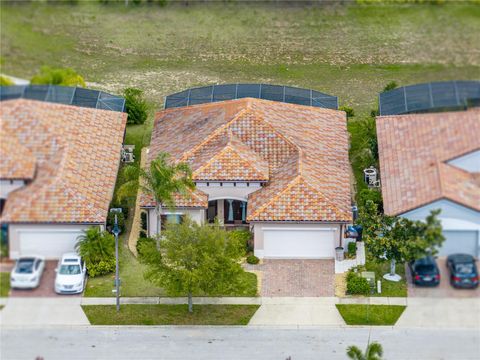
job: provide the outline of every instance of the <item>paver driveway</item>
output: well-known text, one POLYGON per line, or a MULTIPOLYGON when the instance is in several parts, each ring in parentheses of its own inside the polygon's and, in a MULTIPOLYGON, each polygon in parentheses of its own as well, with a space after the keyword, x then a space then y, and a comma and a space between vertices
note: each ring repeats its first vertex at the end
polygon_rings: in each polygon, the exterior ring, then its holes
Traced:
POLYGON ((327 297, 334 296, 334 259, 329 259, 315 260, 311 259, 305 260, 296 259, 294 260, 266 259, 256 270, 262 271, 262 277, 261 296, 268 297, 327 297))
POLYGON ((446 265, 446 258, 440 258, 436 259, 440 272, 441 277, 440 284, 436 287, 420 287, 413 284, 412 281, 410 271, 407 266, 408 297, 425 298, 475 298, 480 299, 480 286, 475 289, 458 289, 451 287, 449 279, 449 272, 446 265))

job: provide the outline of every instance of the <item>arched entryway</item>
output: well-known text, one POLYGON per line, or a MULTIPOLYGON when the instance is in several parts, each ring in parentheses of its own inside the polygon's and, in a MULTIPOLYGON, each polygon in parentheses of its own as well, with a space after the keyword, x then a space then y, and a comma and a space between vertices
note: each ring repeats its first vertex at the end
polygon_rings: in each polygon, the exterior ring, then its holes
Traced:
POLYGON ((216 217, 217 218, 226 225, 238 225, 247 224, 246 220, 247 208, 247 202, 243 200, 239 199, 216 199, 214 200, 210 200, 208 204, 207 216, 207 220, 209 223, 213 223, 216 217))

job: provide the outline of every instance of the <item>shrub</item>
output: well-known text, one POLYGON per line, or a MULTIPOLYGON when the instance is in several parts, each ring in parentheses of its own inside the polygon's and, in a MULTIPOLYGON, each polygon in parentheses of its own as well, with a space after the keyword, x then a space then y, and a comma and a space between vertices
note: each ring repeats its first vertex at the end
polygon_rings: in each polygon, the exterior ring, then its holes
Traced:
POLYGON ((398 87, 398 84, 394 81, 389 82, 385 87, 384 86, 383 92, 389 91, 394 89, 398 87))
POLYGON ((343 106, 339 107, 339 110, 345 111, 346 113, 347 118, 350 118, 355 116, 354 109, 348 106, 343 106))
POLYGON ((148 114, 148 105, 146 101, 143 96, 143 91, 139 89, 133 88, 126 88, 124 91, 125 103, 126 111, 128 115, 127 122, 129 124, 142 124, 146 121, 148 114))
POLYGON ((116 266, 115 258, 111 258, 113 259, 106 260, 102 260, 99 262, 95 264, 91 263, 87 263, 87 265, 88 273, 90 277, 94 277, 104 275, 111 273, 115 271, 115 264, 116 266))
POLYGON ((383 201, 381 193, 381 191, 377 189, 369 188, 367 189, 362 189, 359 193, 357 197, 357 199, 359 207, 364 207, 368 200, 370 200, 377 204, 377 207, 380 212, 383 212, 383 201))
POLYGON ((10 80, 10 79, 3 76, 0 76, 0 86, 9 86, 14 85, 13 81, 10 80))
POLYGON ((154 238, 144 237, 140 237, 137 242, 136 247, 138 255, 140 259, 145 258, 152 249, 156 250, 156 241, 154 238))
POLYGON ((125 218, 123 212, 119 213, 117 213, 109 212, 107 219, 107 229, 109 229, 109 231, 112 231, 114 226, 115 220, 115 215, 117 215, 117 222, 121 233, 124 233, 126 228, 125 223, 125 218))
POLYGON ((86 85, 84 80, 82 76, 81 76, 72 69, 68 68, 52 68, 45 66, 41 68, 40 72, 31 79, 31 84, 47 84, 69 86, 78 86, 85 87, 86 85))
POLYGON ((115 241, 113 235, 105 231, 101 231, 99 227, 91 227, 83 231, 83 235, 79 236, 76 248, 80 256, 84 259, 89 275, 93 277, 111 272, 115 269, 115 241))
POLYGON ((252 233, 248 230, 241 229, 238 229, 230 231, 229 230, 228 235, 229 239, 237 240, 243 244, 246 251, 246 252, 250 252, 253 251, 253 245, 251 241, 252 239, 252 233))
POLYGON ((347 250, 350 257, 352 257, 352 258, 356 256, 356 242, 350 242, 349 241, 347 250))
POLYGON ((246 259, 247 263, 255 265, 259 263, 259 258, 254 255, 248 255, 246 259))
POLYGON ((354 295, 364 295, 366 296, 370 294, 370 286, 367 280, 359 275, 357 272, 351 270, 351 271, 348 272, 346 280, 347 280, 347 294, 354 295))

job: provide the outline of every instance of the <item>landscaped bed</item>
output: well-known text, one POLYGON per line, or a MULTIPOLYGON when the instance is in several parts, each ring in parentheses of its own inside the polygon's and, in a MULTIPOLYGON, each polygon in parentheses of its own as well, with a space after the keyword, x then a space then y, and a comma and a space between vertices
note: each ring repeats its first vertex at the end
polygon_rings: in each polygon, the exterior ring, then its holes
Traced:
POLYGON ((394 325, 397 321, 407 306, 391 305, 371 305, 349 304, 337 304, 336 306, 347 325, 394 325))
POLYGON ((383 275, 389 273, 390 269, 390 265, 388 262, 382 263, 377 263, 372 261, 368 261, 365 266, 366 266, 367 271, 371 271, 375 272, 375 281, 381 280, 381 293, 376 292, 370 296, 389 297, 407 297, 407 284, 405 274, 405 266, 402 264, 397 264, 396 269, 396 273, 403 278, 398 282, 390 281, 383 279, 383 275))
POLYGON ((10 277, 10 273, 6 272, 2 272, 1 274, 0 272, 0 297, 7 297, 9 293, 10 287, 10 283, 9 279, 10 277))
POLYGON ((188 305, 122 305, 119 313, 116 312, 115 306, 97 305, 93 306, 81 306, 92 325, 247 325, 251 318, 260 305, 193 305, 193 313, 188 313, 188 305))

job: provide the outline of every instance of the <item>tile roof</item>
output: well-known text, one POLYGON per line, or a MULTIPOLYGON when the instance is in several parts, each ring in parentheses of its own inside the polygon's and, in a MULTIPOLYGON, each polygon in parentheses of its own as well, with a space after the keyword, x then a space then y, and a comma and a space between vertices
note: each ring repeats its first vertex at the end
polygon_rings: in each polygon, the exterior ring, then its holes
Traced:
POLYGON ((476 150, 480 149, 480 109, 472 109, 467 111, 389 116, 378 117, 376 121, 380 162, 380 168, 384 209, 387 214, 395 215, 401 214, 440 199, 447 199, 480 211, 480 181, 479 174, 470 173, 449 163, 450 160, 476 150))
POLYGON ((351 221, 350 172, 348 157, 348 137, 345 114, 341 111, 246 98, 165 110, 157 114, 151 141, 149 162, 161 151, 169 152, 175 161, 187 161, 191 166, 196 180, 239 181, 246 180, 267 181, 266 186, 249 195, 247 221, 351 221))
MULTIPOLYGON (((18 142, 34 156, 36 165, 36 172, 33 180, 23 187, 9 194, 0 221, 7 222, 97 223, 105 222, 115 183, 120 159, 120 155, 127 115, 123 113, 22 99, 2 101, 0 109, 0 118, 3 138, 6 133, 13 134, 18 142)), ((3 167, 8 167, 8 160, 15 155, 9 154, 0 161, 3 167)))
POLYGON ((27 147, 23 146, 15 135, 7 130, 2 120, 0 131, 0 152, 1 156, 0 165, 0 179, 7 179, 12 180, 16 179, 20 180, 30 180, 34 177, 36 165, 36 160, 33 154, 27 147))

